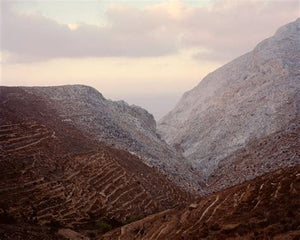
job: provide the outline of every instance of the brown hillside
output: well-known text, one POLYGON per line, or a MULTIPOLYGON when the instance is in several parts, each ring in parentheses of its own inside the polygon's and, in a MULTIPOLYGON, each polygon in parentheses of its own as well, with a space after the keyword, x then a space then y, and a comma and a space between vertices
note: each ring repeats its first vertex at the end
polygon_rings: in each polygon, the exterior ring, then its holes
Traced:
MULTIPOLYGON (((117 150, 106 146, 102 143, 90 140, 88 136, 84 135, 68 121, 62 121, 47 102, 18 88, 6 88, 2 87, 0 97, 0 205, 0 220, 2 224, 32 224, 49 226, 53 229, 66 227, 80 231, 95 231, 91 234, 107 230, 102 228, 101 224, 111 227, 115 227, 153 213, 177 206, 190 200, 191 196, 175 186, 155 169, 143 164, 140 159, 125 151, 117 150)), ((0 225, 0 236, 7 236, 4 229, 12 229, 0 225)))
POLYGON ((108 240, 118 239, 123 240, 141 239, 148 240, 158 240, 171 239, 175 240, 228 239, 284 239, 295 240, 300 238, 300 194, 300 165, 292 168, 282 169, 220 192, 211 195, 190 206, 183 210, 168 210, 148 217, 144 219, 122 227, 112 232, 107 233, 104 237, 99 239, 108 240))

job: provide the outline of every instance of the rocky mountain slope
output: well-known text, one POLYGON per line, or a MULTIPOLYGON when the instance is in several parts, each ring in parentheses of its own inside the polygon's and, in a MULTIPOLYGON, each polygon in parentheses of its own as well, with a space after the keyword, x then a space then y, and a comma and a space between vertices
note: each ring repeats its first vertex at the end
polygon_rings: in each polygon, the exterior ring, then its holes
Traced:
POLYGON ((100 239, 105 240, 123 240, 142 239, 161 240, 168 239, 181 240, 240 239, 272 239, 276 240, 287 239, 299 239, 300 233, 300 213, 299 209, 300 199, 300 166, 291 168, 281 169, 237 186, 216 193, 204 198, 197 202, 182 210, 167 210, 122 227, 106 234, 100 239))
POLYGON ((285 128, 265 137, 251 141, 243 148, 236 151, 227 157, 223 159, 218 163, 217 167, 206 180, 205 184, 201 184, 201 191, 206 194, 230 187, 268 172, 281 168, 297 165, 299 165, 300 159, 300 120, 289 123, 285 128))
POLYGON ((156 123, 152 115, 145 110, 134 105, 130 106, 123 101, 113 101, 105 99, 101 94, 93 88, 81 85, 68 85, 70 86, 46 87, 27 87, 21 88, 29 94, 35 95, 48 102, 57 113, 62 120, 72 125, 91 137, 94 140, 103 142, 107 145, 117 148, 129 151, 140 158, 143 162, 150 166, 156 166, 172 180, 182 186, 188 189, 194 189, 197 184, 194 179, 196 179, 195 174, 190 171, 190 165, 185 161, 181 154, 161 140, 156 132, 156 123))
MULTIPOLYGON (((29 224, 28 229, 32 229, 32 235, 39 231, 35 229, 34 225, 48 226, 53 229, 68 228, 81 232, 87 235, 92 235, 166 209, 179 206, 189 201, 192 197, 172 183, 155 168, 145 165, 140 159, 126 151, 109 147, 102 143, 92 139, 85 131, 84 133, 73 124, 68 121, 53 107, 52 103, 19 87, 0 87, 0 94, 0 229, 0 238, 8 239, 7 231, 13 231, 29 224), (7 227, 6 224, 13 224, 15 228, 11 226, 7 227)), ((47 234, 47 229, 40 234, 47 234)))
MULTIPOLYGON (((204 185, 208 183, 209 179, 214 173, 221 174, 217 169, 220 167, 229 169, 231 165, 236 164, 236 156, 238 150, 244 151, 243 165, 247 161, 251 165, 248 153, 253 156, 255 150, 253 147, 258 140, 269 136, 271 145, 273 135, 280 131, 284 132, 294 125, 299 128, 300 96, 300 19, 299 19, 280 28, 274 36, 259 43, 254 50, 234 60, 206 76, 195 88, 184 94, 175 108, 159 122, 158 129, 161 136, 166 142, 180 150, 196 170, 200 169, 204 185), (247 150, 240 150, 247 146, 247 150)), ((253 171, 247 172, 246 179, 250 179, 261 174, 275 169, 279 166, 300 163, 299 155, 294 156, 295 150, 295 145, 286 145, 281 142, 282 149, 273 149, 269 146, 266 154, 261 146, 262 156, 256 158, 253 171), (286 157, 282 158, 273 156, 277 152, 285 151, 286 157)), ((295 140, 299 144, 299 133, 297 129, 295 140)), ((231 174, 235 169, 231 168, 226 174, 231 174)), ((238 169, 235 175, 239 174, 238 169)))
POLYGON ((299 187, 300 173, 300 119, 299 115, 300 89, 300 19, 280 28, 274 36, 262 42, 251 52, 235 60, 207 76, 197 87, 185 94, 177 106, 159 123, 159 130, 165 142, 157 135, 154 118, 144 110, 121 101, 115 102, 106 99, 93 88, 80 85, 52 87, 0 87, 0 239, 100 239, 104 240, 159 239, 285 239, 298 239, 300 235, 299 187), (196 190, 203 194, 201 198, 182 189, 178 185, 190 191, 196 190))

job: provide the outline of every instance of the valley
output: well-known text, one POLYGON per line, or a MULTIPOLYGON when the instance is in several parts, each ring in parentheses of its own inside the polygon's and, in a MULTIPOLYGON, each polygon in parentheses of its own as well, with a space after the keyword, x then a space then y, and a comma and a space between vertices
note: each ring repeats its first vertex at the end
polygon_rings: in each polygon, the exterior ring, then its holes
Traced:
POLYGON ((143 108, 120 101, 107 100, 97 89, 83 85, 69 85, 42 87, 0 87, 0 239, 11 240, 19 239, 42 240, 52 239, 89 240, 162 240, 166 239, 183 240, 218 239, 278 239, 297 240, 300 235, 300 151, 300 37, 300 19, 279 28, 275 35, 261 42, 250 52, 232 61, 206 76, 196 87, 184 94, 176 107, 157 123, 152 115, 143 108))

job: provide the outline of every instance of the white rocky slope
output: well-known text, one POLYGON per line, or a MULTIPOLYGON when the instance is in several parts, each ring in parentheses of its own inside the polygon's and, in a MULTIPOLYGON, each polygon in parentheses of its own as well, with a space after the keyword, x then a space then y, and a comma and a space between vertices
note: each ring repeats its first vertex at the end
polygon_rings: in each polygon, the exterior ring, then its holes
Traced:
POLYGON ((186 158, 192 163, 194 167, 201 170, 204 178, 209 177, 212 172, 216 170, 220 161, 237 150, 242 148, 249 143, 278 131, 299 118, 300 105, 300 19, 299 19, 280 28, 274 36, 259 43, 254 50, 234 60, 206 76, 195 88, 185 93, 175 108, 159 122, 158 127, 159 133, 165 141, 181 150, 186 158))
POLYGON ((25 91, 43 98, 48 102, 53 109, 60 116, 61 120, 73 125, 84 133, 96 140, 103 142, 107 145, 126 150, 140 157, 143 162, 151 166, 155 166, 168 175, 171 180, 188 189, 193 190, 196 185, 195 175, 190 171, 190 166, 175 149, 167 145, 164 141, 160 139, 156 132, 156 123, 152 115, 145 110, 137 106, 129 105, 123 101, 113 101, 105 99, 98 91, 90 87, 82 85, 65 85, 67 86, 45 87, 22 87, 25 91))

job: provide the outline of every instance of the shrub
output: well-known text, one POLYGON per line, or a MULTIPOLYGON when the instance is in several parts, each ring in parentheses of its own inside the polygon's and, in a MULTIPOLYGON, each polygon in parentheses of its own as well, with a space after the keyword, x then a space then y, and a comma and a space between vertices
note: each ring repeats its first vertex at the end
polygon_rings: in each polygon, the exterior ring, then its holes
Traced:
POLYGON ((100 231, 101 233, 105 233, 111 230, 112 230, 112 226, 108 223, 103 220, 100 220, 100 221, 96 223, 96 225, 100 231))

